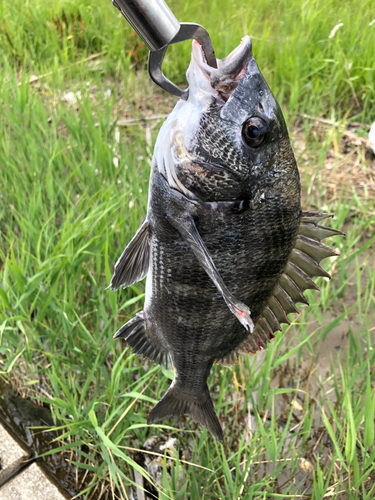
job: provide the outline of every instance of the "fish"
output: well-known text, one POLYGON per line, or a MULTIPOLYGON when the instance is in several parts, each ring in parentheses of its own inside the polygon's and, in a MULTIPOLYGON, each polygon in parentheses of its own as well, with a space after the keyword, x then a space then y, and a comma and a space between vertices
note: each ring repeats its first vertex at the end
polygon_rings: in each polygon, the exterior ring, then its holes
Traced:
POLYGON ((207 384, 207 379, 213 364, 235 365, 239 355, 265 349, 283 323, 289 323, 288 314, 298 312, 297 303, 309 304, 302 292, 308 289, 318 289, 312 278, 318 276, 331 277, 319 264, 323 258, 339 255, 336 251, 321 242, 324 238, 344 233, 318 223, 333 215, 302 210, 299 172, 282 112, 255 61, 250 38, 245 36, 238 47, 223 60, 217 60, 217 69, 208 65, 201 44, 193 40, 191 61, 187 73, 189 95, 186 101, 180 100, 162 125, 156 141, 151 168, 147 214, 142 224, 116 263, 110 285, 111 290, 129 286, 147 276, 144 308, 116 332, 113 338, 124 338, 134 354, 173 369, 174 378, 168 390, 150 413, 147 424, 157 423, 169 418, 187 415, 208 430, 218 441, 223 442, 224 435, 207 384))

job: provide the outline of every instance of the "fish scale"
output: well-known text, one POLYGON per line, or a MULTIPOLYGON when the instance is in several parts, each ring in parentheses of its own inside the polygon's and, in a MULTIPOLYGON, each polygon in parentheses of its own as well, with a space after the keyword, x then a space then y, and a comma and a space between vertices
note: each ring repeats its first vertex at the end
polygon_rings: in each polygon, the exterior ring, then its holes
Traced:
POLYGON ((114 337, 125 338, 136 354, 174 369, 174 379, 168 391, 150 413, 148 424, 184 414, 189 415, 207 429, 219 440, 223 440, 223 434, 207 385, 207 378, 214 363, 236 364, 240 354, 264 349, 283 323, 289 323, 288 314, 298 312, 297 303, 307 303, 302 291, 317 288, 311 278, 315 276, 330 277, 319 265, 320 260, 338 254, 320 241, 325 238, 343 233, 318 224, 330 215, 301 211, 299 174, 281 110, 264 80, 252 55, 250 38, 245 37, 238 48, 214 68, 207 65, 200 44, 193 41, 192 60, 188 71, 189 97, 186 102, 179 102, 161 128, 155 147, 151 173, 148 207, 146 219, 117 262, 111 282, 111 290, 127 286, 147 276, 145 308, 119 330, 114 337))

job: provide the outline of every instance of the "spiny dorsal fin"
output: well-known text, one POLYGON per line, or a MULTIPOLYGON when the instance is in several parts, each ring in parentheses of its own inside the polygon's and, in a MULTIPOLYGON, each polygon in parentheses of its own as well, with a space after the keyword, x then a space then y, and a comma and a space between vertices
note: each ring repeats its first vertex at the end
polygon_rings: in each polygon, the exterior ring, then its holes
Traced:
POLYGON ((306 222, 315 224, 322 220, 326 219, 327 218, 331 218, 335 215, 333 214, 322 213, 310 211, 302 211, 301 218, 301 223, 306 222))
POLYGON ((115 264, 114 273, 110 283, 110 289, 115 292, 121 285, 125 288, 143 279, 147 274, 149 267, 150 254, 149 233, 148 229, 149 225, 148 221, 144 220, 142 224, 133 238, 127 246, 121 256, 115 264))
POLYGON ((288 261, 287 265, 284 271, 284 274, 287 274, 301 290, 310 289, 320 290, 313 280, 311 279, 309 275, 304 272, 301 268, 289 261, 288 261))
POLYGON ((318 225, 314 223, 301 223, 299 229, 299 234, 305 236, 316 239, 320 241, 328 237, 339 235, 344 235, 344 233, 340 231, 327 227, 318 225))
POLYGON ((285 323, 290 324, 290 322, 287 317, 286 313, 282 306, 278 300, 273 294, 268 300, 268 306, 277 318, 280 323, 285 323))
POLYGON ((333 256, 338 256, 338 253, 326 245, 314 239, 302 235, 298 235, 295 244, 295 248, 300 250, 304 252, 314 259, 318 263, 322 260, 328 257, 333 256))
POLYGON ((253 352, 266 348, 266 344, 274 337, 274 332, 281 329, 279 324, 284 323, 290 324, 286 314, 298 311, 295 306, 297 302, 308 304, 303 292, 307 289, 319 289, 311 278, 318 276, 331 277, 318 263, 327 257, 340 255, 334 250, 320 242, 323 238, 345 234, 340 231, 316 224, 321 220, 334 215, 307 211, 302 212, 301 221, 295 245, 292 251, 287 264, 273 292, 256 323, 253 333, 248 335, 232 352, 222 359, 215 362, 226 365, 238 364, 238 354, 253 352))
POLYGON ((308 301, 307 301, 298 285, 294 282, 292 278, 284 272, 279 279, 279 284, 282 289, 286 292, 295 303, 299 302, 304 304, 309 305, 308 301))
POLYGON ((323 277, 332 278, 314 259, 304 252, 298 249, 294 248, 291 253, 289 260, 290 261, 311 277, 316 277, 320 276, 323 277))
POLYGON ((275 297, 279 302, 283 308, 286 314, 293 313, 299 313, 298 309, 295 307, 295 303, 288 293, 286 291, 280 284, 280 281, 275 287, 273 291, 273 294, 275 297))

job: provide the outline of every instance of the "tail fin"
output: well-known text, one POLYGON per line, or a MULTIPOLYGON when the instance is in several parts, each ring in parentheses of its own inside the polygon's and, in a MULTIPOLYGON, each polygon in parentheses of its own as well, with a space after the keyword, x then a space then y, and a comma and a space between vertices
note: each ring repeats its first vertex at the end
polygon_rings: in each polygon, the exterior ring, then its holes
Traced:
POLYGON ((223 442, 223 432, 214 407, 208 388, 203 393, 199 400, 183 393, 179 391, 176 385, 172 384, 171 386, 163 397, 150 413, 147 423, 150 424, 160 422, 166 418, 177 417, 185 414, 190 416, 208 430, 218 441, 223 442))

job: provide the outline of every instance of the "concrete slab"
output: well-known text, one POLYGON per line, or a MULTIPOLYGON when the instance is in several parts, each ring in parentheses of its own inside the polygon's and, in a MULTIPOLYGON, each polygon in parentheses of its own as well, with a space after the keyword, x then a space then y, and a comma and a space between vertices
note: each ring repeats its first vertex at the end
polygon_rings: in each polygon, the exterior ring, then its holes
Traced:
POLYGON ((55 485, 51 483, 49 478, 44 473, 40 467, 35 463, 34 463, 3 486, 0 490, 0 500, 67 500, 67 497, 63 496, 55 485))
POLYGON ((0 424, 0 483, 7 477, 16 469, 18 468, 21 463, 27 460, 27 454, 9 434, 0 424))

